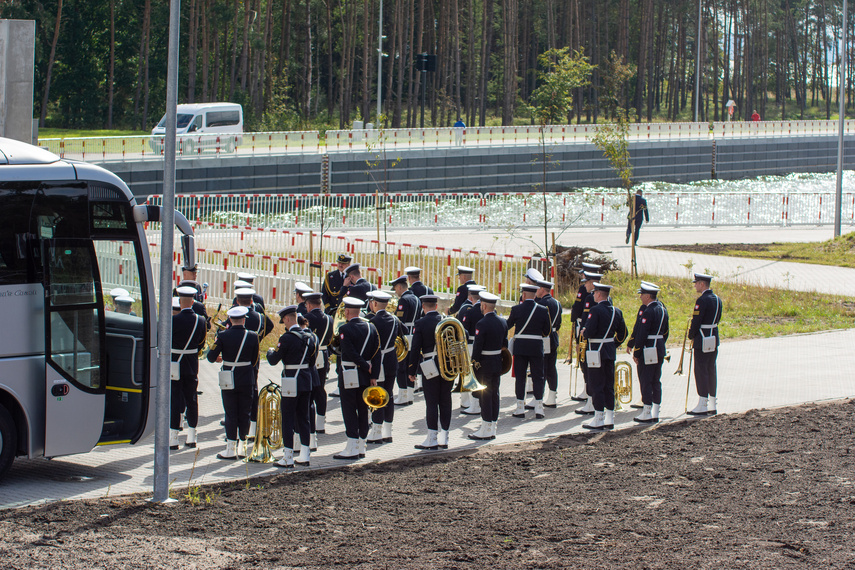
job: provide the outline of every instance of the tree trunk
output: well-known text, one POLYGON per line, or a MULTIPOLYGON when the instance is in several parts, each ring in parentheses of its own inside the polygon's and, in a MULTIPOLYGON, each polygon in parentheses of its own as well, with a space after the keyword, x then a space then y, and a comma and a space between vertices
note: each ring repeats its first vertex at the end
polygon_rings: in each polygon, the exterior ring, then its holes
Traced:
POLYGON ((187 59, 188 63, 187 68, 187 103, 195 103, 195 94, 197 62, 198 24, 198 0, 190 0, 189 14, 188 41, 187 59))
POLYGON ((114 84, 115 56, 115 0, 110 0, 110 49, 108 79, 108 102, 107 129, 112 129, 113 121, 114 84))
POLYGON ((504 86, 502 104, 502 124, 506 126, 513 125, 514 117, 514 105, 517 94, 518 84, 517 80, 518 44, 518 0, 503 0, 503 28, 504 86))
POLYGON ((55 20, 54 31, 45 79, 45 85, 40 114, 39 127, 44 129, 45 125, 50 90, 52 70, 55 60, 56 49, 59 38, 62 15, 63 0, 58 0, 57 14, 55 20))

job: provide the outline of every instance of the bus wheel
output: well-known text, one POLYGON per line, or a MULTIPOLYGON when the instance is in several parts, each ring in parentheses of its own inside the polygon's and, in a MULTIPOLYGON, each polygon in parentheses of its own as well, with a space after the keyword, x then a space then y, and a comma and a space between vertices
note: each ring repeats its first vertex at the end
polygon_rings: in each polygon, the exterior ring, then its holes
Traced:
POLYGON ((17 444, 17 431, 13 420, 7 409, 0 404, 0 480, 11 467, 16 454, 17 444))

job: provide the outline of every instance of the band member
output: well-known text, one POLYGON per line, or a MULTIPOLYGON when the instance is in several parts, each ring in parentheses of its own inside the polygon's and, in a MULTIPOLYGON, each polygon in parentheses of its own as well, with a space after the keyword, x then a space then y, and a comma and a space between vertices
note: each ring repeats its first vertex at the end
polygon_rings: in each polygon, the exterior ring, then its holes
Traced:
POLYGON ((472 357, 473 366, 477 378, 485 387, 480 393, 482 423, 478 431, 469 434, 469 438, 475 440, 487 440, 496 438, 500 398, 499 392, 502 369, 501 349, 507 345, 507 322, 496 314, 495 308, 499 298, 491 293, 480 292, 480 309, 483 315, 476 326, 472 357))
POLYGON ((322 295, 324 306, 324 311, 328 314, 335 314, 344 295, 344 289, 343 285, 345 276, 344 271, 350 264, 352 260, 352 256, 345 254, 340 254, 337 258, 337 268, 326 274, 322 290, 322 295))
POLYGON ((542 280, 536 283, 538 290, 536 294, 536 302, 548 308, 551 332, 544 340, 544 375, 547 386, 546 394, 543 403, 544 407, 557 408, 557 403, 556 399, 558 378, 557 369, 557 359, 559 343, 559 332, 562 322, 562 308, 560 303, 550 295, 553 287, 553 282, 542 280))
MULTIPOLYGON (((368 293, 373 316, 368 319, 376 328, 379 334, 381 361, 380 369, 378 373, 378 385, 383 387, 388 393, 391 399, 396 379, 399 363, 397 358, 395 345, 397 337, 403 337, 405 333, 403 325, 398 318, 386 310, 387 304, 391 299, 391 295, 382 291, 373 291, 368 293)), ((372 417, 372 426, 366 441, 370 443, 377 444, 392 442, 392 424, 394 417, 394 405, 387 405, 373 412, 372 417)))
POLYGON ((293 468, 295 464, 293 451, 295 429, 299 433, 300 453, 295 463, 307 467, 310 462, 310 429, 309 412, 313 381, 311 369, 316 359, 317 348, 315 335, 299 326, 296 304, 281 309, 278 314, 288 330, 280 337, 276 348, 270 348, 267 353, 268 363, 274 366, 280 362, 284 363, 281 381, 281 413, 283 452, 283 458, 275 464, 279 467, 293 468))
MULTIPOLYGON (((130 294, 126 289, 122 288, 114 288, 110 290, 109 295, 111 296, 113 304, 113 311, 117 311, 116 306, 116 301, 117 297, 130 296, 130 294)), ((177 292, 173 292, 173 297, 177 296, 177 292)))
POLYGON ((597 282, 594 292, 595 306, 590 309, 588 320, 581 334, 588 342, 586 357, 588 365, 588 391, 592 398, 595 411, 593 421, 582 426, 587 429, 614 429, 614 417, 615 395, 614 390, 617 347, 625 341, 628 335, 622 312, 613 306, 609 297, 612 286, 597 282))
MULTIPOLYGON (((264 313, 264 301, 261 295, 256 292, 252 296, 252 303, 254 306, 253 310, 259 313, 264 313)), ((255 289, 252 283, 248 281, 238 279, 233 284, 235 291, 242 289, 255 289)), ((236 294, 232 302, 232 306, 238 306, 238 299, 236 294)), ((248 274, 242 273, 239 275, 250 275, 248 274)))
POLYGON ((259 342, 256 333, 248 330, 244 326, 248 308, 241 306, 230 308, 227 314, 232 324, 229 328, 218 333, 214 344, 207 356, 209 362, 222 362, 222 372, 232 371, 231 375, 221 375, 220 384, 225 415, 226 450, 216 456, 221 459, 232 459, 245 456, 246 450, 246 438, 249 432, 250 416, 255 378, 254 368, 257 364, 259 356, 259 342))
POLYGON ((199 363, 198 356, 199 350, 204 346, 207 331, 204 318, 194 313, 192 309, 196 292, 194 287, 179 287, 177 291, 180 311, 172 317, 172 337, 171 360, 178 365, 178 375, 172 374, 170 418, 170 433, 169 446, 171 450, 177 450, 179 446, 178 436, 181 425, 181 412, 185 411, 188 427, 186 447, 196 447, 196 429, 198 421, 198 402, 197 395, 199 363))
POLYGON ((362 277, 361 272, 361 266, 358 262, 348 266, 345 271, 345 275, 344 286, 347 292, 347 296, 358 299, 364 302, 368 300, 367 293, 370 291, 377 290, 375 286, 362 277))
POLYGON ((313 386, 311 397, 310 422, 310 449, 316 450, 318 445, 317 440, 317 434, 325 434, 325 417, 327 409, 327 395, 325 391, 325 385, 329 371, 330 360, 328 347, 333 334, 333 320, 332 316, 325 314, 322 309, 322 294, 318 292, 311 292, 304 295, 308 312, 307 316, 310 330, 318 337, 318 355, 314 363, 318 376, 319 383, 313 386))
POLYGON ((133 303, 135 302, 134 298, 128 295, 123 295, 115 298, 114 302, 115 304, 115 309, 114 309, 116 313, 124 314, 133 316, 137 316, 132 310, 133 303))
MULTIPOLYGON (((256 312, 256 309, 260 309, 260 306, 254 302, 255 290, 250 288, 241 288, 235 290, 235 295, 239 306, 243 306, 248 310, 245 320, 245 328, 250 331, 255 332, 258 337, 259 343, 273 330, 274 325, 270 318, 266 316, 263 312, 256 312)), ((256 428, 258 405, 258 391, 257 380, 259 372, 259 364, 254 365, 254 372, 256 380, 253 384, 253 399, 250 420, 250 430, 248 436, 248 441, 253 441, 256 433, 256 428)))
MULTIPOLYGON (((199 296, 198 294, 194 297, 193 310, 194 312, 206 319, 206 327, 209 331, 211 327, 211 317, 208 316, 206 308, 203 302, 199 301, 199 296)), ((190 286, 197 290, 197 293, 202 289, 196 281, 190 280, 183 280, 179 282, 179 287, 190 286)), ((173 292, 173 296, 178 296, 177 287, 173 292)))
MULTIPOLYGON (((412 334, 417 316, 421 309, 421 304, 419 300, 408 287, 407 276, 400 276, 390 283, 398 299, 395 315, 402 322, 408 343, 412 345, 412 334)), ((414 383, 409 380, 408 368, 405 362, 398 366, 397 377, 398 392, 392 404, 401 406, 414 404, 414 383)))
POLYGON ((427 450, 445 449, 448 445, 448 431, 450 427, 452 406, 451 392, 453 382, 445 381, 440 374, 436 348, 435 331, 442 317, 437 310, 438 296, 427 294, 420 298, 425 315, 417 321, 414 327, 412 342, 409 355, 409 376, 411 381, 415 382, 417 372, 421 370, 424 376, 424 390, 426 409, 427 438, 421 445, 415 445, 416 449, 427 450))
MULTIPOLYGON (((186 265, 182 267, 182 281, 192 281, 197 290, 195 300, 201 303, 204 303, 204 295, 203 288, 198 283, 197 279, 199 268, 198 263, 191 266, 186 265)), ((180 282, 178 286, 182 286, 180 282)))
POLYGON ((657 285, 643 281, 638 291, 642 304, 633 332, 627 344, 627 352, 632 355, 637 367, 643 406, 641 414, 635 417, 634 421, 642 423, 658 423, 662 394, 661 371, 666 351, 666 343, 669 336, 669 318, 666 307, 657 298, 660 289, 657 285))
POLYGON ((295 303, 297 307, 297 313, 305 315, 308 311, 307 310, 305 299, 305 295, 312 292, 312 288, 306 284, 299 281, 295 283, 295 303))
POLYGON ((447 311, 447 315, 456 315, 468 299, 469 293, 468 286, 476 283, 472 278, 474 271, 472 267, 462 266, 457 266, 459 286, 457 289, 454 301, 447 311))
POLYGON ((718 326, 723 308, 722 300, 710 290, 711 276, 703 274, 695 273, 693 282, 696 292, 700 293, 700 297, 696 301, 688 335, 692 342, 694 353, 694 370, 697 390, 699 397, 698 405, 687 413, 694 415, 715 415, 717 411, 717 374, 716 361, 720 342, 718 326))
POLYGON ((545 279, 541 272, 533 267, 529 267, 526 271, 524 275, 525 283, 531 285, 536 285, 537 281, 541 281, 545 279))
MULTIPOLYGON (((584 278, 583 284, 586 290, 585 300, 583 306, 582 315, 580 319, 579 340, 583 340, 581 333, 585 326, 591 310, 596 304, 593 293, 595 286, 603 276, 602 274, 585 271, 583 274, 584 278)), ((595 411, 588 381, 589 382, 587 361, 584 357, 579 367, 582 371, 585 384, 585 391, 587 395, 586 403, 582 408, 575 410, 575 413, 583 415, 593 415, 595 411)))
POLYGON ((420 280, 421 268, 413 266, 405 267, 405 272, 410 289, 417 298, 421 299, 422 296, 427 295, 434 295, 434 291, 429 287, 425 286, 420 280))
MULTIPOLYGON (((586 299, 588 295, 588 291, 585 285, 586 279, 584 275, 585 271, 596 273, 600 272, 600 266, 592 263, 583 262, 579 271, 581 277, 579 287, 570 313, 571 322, 575 324, 574 337, 573 342, 578 343, 580 339, 580 335, 582 326, 582 318, 586 299)), ((584 381, 582 387, 582 391, 578 394, 571 397, 572 400, 586 402, 588 397, 584 381)))
MULTIPOLYGON (((475 335, 475 329, 482 316, 479 293, 485 291, 486 287, 472 283, 467 286, 467 300, 457 313, 457 318, 462 324, 467 334, 468 350, 471 357, 475 335)), ((460 406, 461 408, 460 412, 467 415, 480 415, 480 404, 479 402, 480 392, 465 392, 461 393, 460 406)))
POLYGON ((357 459, 366 455, 366 439, 369 429, 369 409, 362 397, 363 390, 369 386, 376 386, 381 364, 380 342, 376 326, 359 318, 359 314, 364 304, 359 298, 345 297, 342 302, 345 303, 345 317, 347 321, 339 330, 339 339, 340 354, 337 365, 338 378, 341 406, 347 440, 346 448, 340 453, 333 456, 334 459, 357 459))
POLYGON ((514 327, 515 331, 511 351, 513 357, 513 367, 517 405, 512 415, 517 418, 525 418, 525 407, 526 379, 527 373, 530 369, 533 385, 535 418, 540 419, 545 417, 543 407, 544 381, 544 338, 550 335, 550 316, 546 307, 535 302, 538 285, 520 284, 522 302, 513 307, 507 321, 508 328, 514 327))
MULTIPOLYGON (((236 275, 238 281, 241 281, 247 283, 246 287, 256 289, 256 292, 253 296, 253 302, 260 306, 260 310, 256 309, 256 312, 263 312, 265 309, 265 305, 263 297, 260 294, 255 286, 256 275, 244 272, 238 272, 236 275)), ((236 280, 235 284, 235 288, 238 288, 238 283, 236 280)))

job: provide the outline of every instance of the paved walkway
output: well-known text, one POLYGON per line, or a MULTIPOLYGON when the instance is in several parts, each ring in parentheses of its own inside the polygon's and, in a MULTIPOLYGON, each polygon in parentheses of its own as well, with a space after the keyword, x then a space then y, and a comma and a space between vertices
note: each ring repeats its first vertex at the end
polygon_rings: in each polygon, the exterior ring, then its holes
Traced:
MULTIPOLYGON (((855 329, 816 334, 731 342, 722 345, 719 358, 719 413, 735 413, 757 408, 855 396, 855 387, 848 373, 852 363, 851 348, 855 342, 855 329)), ((66 499, 105 497, 133 493, 151 493, 153 482, 153 437, 138 445, 96 449, 91 453, 50 460, 17 460, 0 487, 0 509, 66 499)), ((203 363, 200 385, 202 391, 198 451, 186 449, 171 453, 170 484, 179 495, 183 486, 223 481, 243 481, 249 477, 269 475, 282 471, 270 465, 217 460, 215 455, 223 449, 222 409, 216 382, 216 366, 203 363)), ((559 365, 559 408, 547 411, 545 420, 515 419, 510 416, 514 407, 513 380, 507 375, 502 381, 498 444, 537 439, 582 431, 583 417, 573 413, 578 404, 568 398, 575 370, 566 365, 559 365)), ((425 434, 423 397, 417 396, 415 405, 396 409, 394 443, 369 447, 367 457, 359 462, 383 461, 427 452, 418 452, 412 447, 423 440, 425 434)), ((343 449, 345 440, 338 399, 330 398, 326 435, 320 436, 320 448, 312 457, 312 470, 349 464, 331 456, 343 449)), ((664 421, 685 419, 686 377, 673 375, 680 355, 673 351, 671 362, 664 365, 662 417, 664 421)), ((450 451, 486 445, 468 440, 465 434, 477 429, 480 419, 458 414, 456 397, 450 437, 450 451)), ((634 409, 616 414, 617 429, 633 426, 634 409)), ((279 374, 265 364, 261 376, 271 378, 279 374)), ((692 391, 688 406, 693 407, 697 397, 692 391)), ((640 400, 636 381, 634 401, 640 400)))

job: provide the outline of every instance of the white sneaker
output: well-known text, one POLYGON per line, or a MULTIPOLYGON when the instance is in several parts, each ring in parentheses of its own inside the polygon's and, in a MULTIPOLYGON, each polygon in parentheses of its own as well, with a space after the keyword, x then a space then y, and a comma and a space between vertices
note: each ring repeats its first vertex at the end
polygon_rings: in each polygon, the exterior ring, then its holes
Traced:
POLYGON ((316 428, 316 433, 325 434, 325 416, 323 415, 316 414, 315 420, 316 428))
POLYGON ((699 397, 699 401, 695 408, 688 411, 688 414, 693 415, 706 415, 708 410, 708 399, 705 397, 699 397))
POLYGON ((425 441, 421 444, 415 445, 415 448, 421 450, 434 450, 439 449, 439 447, 437 439, 438 435, 438 431, 429 429, 427 437, 425 441))
POLYGON ((516 408, 512 415, 513 417, 518 418, 524 418, 526 413, 524 400, 517 400, 516 408))
POLYGON ((595 411, 594 415, 594 419, 590 422, 586 424, 582 424, 583 428, 594 430, 602 430, 605 424, 604 421, 604 411, 595 411))
POLYGON ((437 442, 438 446, 442 449, 448 449, 448 440, 449 434, 448 430, 439 430, 437 437, 437 442))
POLYGON ((310 466, 310 458, 311 454, 310 446, 301 446, 299 455, 294 462, 298 465, 303 466, 310 466))
POLYGON ((309 447, 311 451, 317 451, 318 447, 318 443, 317 434, 315 433, 311 433, 310 436, 310 442, 309 447))
POLYGON ((463 410, 462 413, 465 415, 480 415, 481 411, 480 400, 477 398, 473 398, 470 406, 463 410))
POLYGON ((179 430, 169 429, 169 450, 179 450, 179 430))
POLYGON ((557 397, 556 392, 549 389, 546 390, 546 395, 543 401, 543 406, 550 408, 557 408, 557 397))
POLYGON ((544 405, 542 400, 534 400, 534 405, 535 419, 543 419, 545 416, 544 409, 544 405))
POLYGON ((363 459, 366 455, 367 449, 366 440, 360 438, 358 441, 358 446, 357 448, 358 452, 358 456, 363 459))
POLYGON ((367 437, 366 439, 367 443, 378 444, 383 443, 382 434, 382 424, 372 423, 367 437))
POLYGON ((236 448, 237 440, 226 440, 226 447, 225 451, 217 455, 217 459, 224 459, 233 460, 237 458, 236 448))
POLYGON ((707 415, 717 415, 717 410, 716 406, 717 402, 717 398, 715 396, 711 396, 708 398, 707 409, 707 415))
POLYGON ((653 423, 654 420, 651 413, 652 405, 643 405, 642 412, 637 416, 633 418, 635 422, 644 423, 653 423))
POLYGON ((381 433, 382 441, 385 443, 390 443, 393 441, 392 434, 392 422, 385 422, 382 424, 381 433))
POLYGON ((659 418, 660 408, 660 404, 656 404, 654 403, 651 407, 651 416, 654 422, 658 422, 659 418))
POLYGON ((496 437, 492 435, 492 422, 482 422, 480 428, 475 432, 468 434, 468 438, 474 440, 490 440, 496 437))
POLYGON ((197 429, 188 427, 187 440, 186 438, 185 446, 189 448, 195 448, 197 444, 197 429))
POLYGON ((603 428, 609 430, 614 428, 614 410, 605 409, 604 413, 603 424, 603 428))
POLYGON ((283 448, 283 458, 276 462, 276 467, 289 468, 293 468, 294 466, 293 450, 288 448, 283 448))
POLYGON ((335 459, 343 459, 350 460, 359 458, 359 453, 358 448, 359 444, 359 440, 354 438, 348 438, 346 446, 344 450, 338 454, 336 454, 332 457, 335 459))

